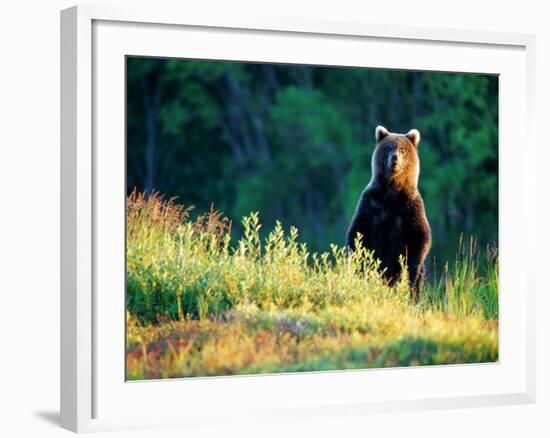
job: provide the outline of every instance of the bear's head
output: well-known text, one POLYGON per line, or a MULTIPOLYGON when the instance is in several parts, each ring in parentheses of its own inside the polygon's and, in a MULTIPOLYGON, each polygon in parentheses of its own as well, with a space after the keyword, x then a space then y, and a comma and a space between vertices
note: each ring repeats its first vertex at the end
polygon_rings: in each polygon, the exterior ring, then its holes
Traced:
POLYGON ((420 170, 420 167, 417 148, 420 140, 420 134, 418 130, 414 129, 405 134, 390 133, 384 126, 377 126, 375 131, 376 145, 371 161, 373 181, 391 185, 397 188, 407 189, 412 188, 416 189, 420 170))

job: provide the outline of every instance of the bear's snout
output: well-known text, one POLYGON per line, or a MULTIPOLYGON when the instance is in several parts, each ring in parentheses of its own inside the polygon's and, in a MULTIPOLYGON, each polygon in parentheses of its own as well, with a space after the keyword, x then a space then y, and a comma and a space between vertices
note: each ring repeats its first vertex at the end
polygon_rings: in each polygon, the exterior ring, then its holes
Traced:
POLYGON ((387 164, 388 168, 395 170, 398 164, 398 160, 399 161, 397 153, 393 152, 392 152, 388 155, 387 164))

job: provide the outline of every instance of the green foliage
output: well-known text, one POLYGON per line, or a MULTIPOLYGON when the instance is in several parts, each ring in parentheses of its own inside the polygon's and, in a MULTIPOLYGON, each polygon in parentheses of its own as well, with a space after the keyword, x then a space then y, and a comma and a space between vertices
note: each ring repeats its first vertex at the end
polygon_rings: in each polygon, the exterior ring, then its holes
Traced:
POLYGON ((128 189, 156 190, 176 196, 188 205, 195 205, 198 212, 208 211, 212 203, 234 220, 233 238, 241 238, 244 230, 238 219, 252 211, 261 211, 265 226, 260 233, 263 239, 279 220, 286 227, 296 225, 310 249, 319 252, 328 251, 331 243, 343 244, 347 227, 361 191, 370 179, 370 159, 374 144, 374 127, 381 123, 394 132, 405 132, 414 127, 420 130, 422 137, 419 151, 421 159, 420 187, 433 233, 433 247, 429 261, 432 266, 451 258, 460 235, 473 235, 482 246, 496 242, 498 235, 498 77, 488 75, 384 70, 363 68, 339 68, 209 61, 141 58, 130 57, 127 61, 127 89, 128 189))
POLYGON ((496 250, 488 251, 483 260, 472 243, 465 251, 461 243, 454 265, 446 268, 439 278, 426 287, 418 305, 411 298, 405 274, 395 287, 388 287, 381 276, 379 262, 363 247, 348 255, 343 247, 333 244, 328 252, 310 252, 308 244, 300 242, 298 229, 292 226, 287 232, 279 221, 262 239, 259 213, 252 213, 242 219, 242 238, 231 246, 230 223, 213 209, 193 222, 186 209, 155 194, 149 197, 133 192, 127 202, 127 278, 128 346, 127 363, 129 379, 144 378, 312 370, 495 361, 498 354, 498 264, 496 250))

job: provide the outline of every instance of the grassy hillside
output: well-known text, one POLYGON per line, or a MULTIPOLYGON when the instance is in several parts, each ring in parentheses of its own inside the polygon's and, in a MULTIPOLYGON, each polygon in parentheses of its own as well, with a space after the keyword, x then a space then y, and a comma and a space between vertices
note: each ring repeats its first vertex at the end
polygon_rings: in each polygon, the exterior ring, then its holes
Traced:
POLYGON ((411 301, 405 276, 395 288, 389 288, 380 276, 377 262, 366 249, 347 257, 344 248, 332 245, 330 253, 310 253, 306 244, 300 242, 297 228, 291 228, 287 233, 279 223, 263 242, 259 236, 260 224, 258 214, 254 213, 243 219, 244 237, 236 243, 231 241, 229 221, 214 210, 190 222, 187 209, 155 195, 148 198, 133 192, 127 199, 127 377, 133 379, 302 371, 496 361, 498 357, 498 261, 496 250, 490 249, 480 254, 472 243, 465 245, 460 242, 456 262, 444 266, 425 287, 418 305, 411 301))

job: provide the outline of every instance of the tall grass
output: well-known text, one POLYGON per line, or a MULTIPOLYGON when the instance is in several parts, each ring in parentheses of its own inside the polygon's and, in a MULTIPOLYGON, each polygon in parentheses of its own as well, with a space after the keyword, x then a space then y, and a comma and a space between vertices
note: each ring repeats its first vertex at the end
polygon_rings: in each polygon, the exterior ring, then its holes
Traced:
POLYGON ((332 245, 329 252, 311 253, 293 226, 286 232, 279 222, 264 240, 260 238, 260 222, 258 212, 243 218, 244 236, 235 243, 231 241, 231 222, 213 209, 194 221, 189 220, 189 210, 156 194, 148 197, 134 192, 127 199, 127 310, 128 314, 127 367, 130 378, 185 376, 426 364, 495 361, 498 354, 497 324, 498 314, 498 259, 496 249, 489 250, 481 257, 472 240, 467 248, 460 242, 455 263, 445 265, 444 273, 425 286, 418 305, 411 300, 405 274, 395 287, 388 287, 381 274, 379 263, 364 247, 348 255, 343 247, 332 245))
POLYGON ((470 238, 468 246, 464 244, 462 235, 459 241, 454 263, 449 267, 449 263, 445 263, 443 273, 438 279, 435 275, 432 281, 425 286, 424 302, 441 311, 457 315, 473 315, 481 313, 485 319, 498 319, 498 251, 496 247, 487 246, 484 253, 477 250, 475 240, 470 238))

